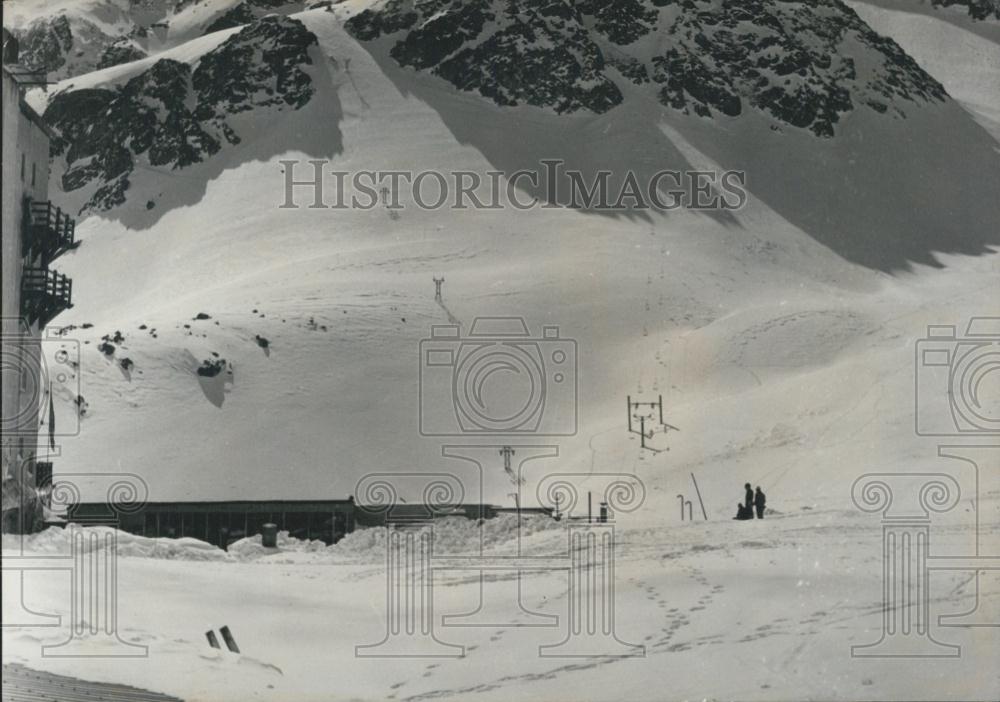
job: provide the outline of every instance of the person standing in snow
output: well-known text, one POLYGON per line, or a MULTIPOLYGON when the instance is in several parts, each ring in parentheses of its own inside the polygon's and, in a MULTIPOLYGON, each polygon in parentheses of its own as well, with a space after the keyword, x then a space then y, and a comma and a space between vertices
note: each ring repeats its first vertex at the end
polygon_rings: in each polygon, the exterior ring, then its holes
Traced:
POLYGON ((766 497, 759 486, 757 486, 753 502, 756 512, 757 519, 763 519, 766 501, 766 497))
POLYGON ((746 510, 749 514, 748 518, 752 519, 753 508, 754 502, 754 494, 750 483, 745 483, 745 501, 744 505, 746 510))

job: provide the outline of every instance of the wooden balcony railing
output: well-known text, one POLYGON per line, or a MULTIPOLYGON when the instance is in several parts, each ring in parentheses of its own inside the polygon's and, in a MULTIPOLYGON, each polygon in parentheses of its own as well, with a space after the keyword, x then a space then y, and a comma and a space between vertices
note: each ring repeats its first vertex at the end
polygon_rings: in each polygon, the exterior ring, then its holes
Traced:
POLYGON ((59 208, 46 201, 32 201, 28 199, 25 204, 25 221, 22 250, 25 259, 32 262, 36 256, 41 255, 43 265, 47 265, 58 256, 75 245, 75 221, 59 208))
POLYGON ((39 322, 42 328, 57 315, 72 306, 72 281, 66 276, 55 271, 40 268, 24 267, 21 290, 21 313, 30 323, 39 322))

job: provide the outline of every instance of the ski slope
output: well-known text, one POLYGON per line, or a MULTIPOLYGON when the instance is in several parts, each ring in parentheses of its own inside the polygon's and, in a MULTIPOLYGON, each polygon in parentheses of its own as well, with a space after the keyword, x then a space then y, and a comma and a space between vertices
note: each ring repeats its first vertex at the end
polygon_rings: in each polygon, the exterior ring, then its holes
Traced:
MULTIPOLYGON (((405 470, 412 465, 442 465, 440 440, 419 435, 420 343, 436 324, 499 316, 523 316, 533 334, 550 324, 578 344, 577 434, 558 440, 561 470, 623 470, 633 443, 622 427, 624 397, 663 397, 679 431, 668 438, 672 451, 642 459, 686 476, 678 457, 731 443, 735 435, 767 436, 801 424, 806 407, 774 404, 781 395, 818 407, 823 432, 838 430, 835 418, 854 395, 900 373, 886 421, 899 426, 898 436, 875 430, 890 453, 908 440, 907 345, 923 335, 925 324, 991 312, 992 260, 942 256, 944 271, 918 265, 892 276, 849 264, 778 214, 790 208, 811 207, 810 218, 874 229, 887 202, 856 200, 850 213, 835 213, 836 197, 818 203, 808 189, 863 177, 841 152, 845 172, 830 170, 818 186, 791 183, 770 158, 740 155, 733 135, 710 138, 709 125, 636 109, 661 129, 649 150, 655 164, 705 168, 742 160, 749 172, 750 203, 731 220, 687 212, 613 218, 566 209, 440 210, 319 210, 307 208, 311 188, 297 189, 301 209, 284 209, 283 159, 329 158, 338 170, 488 171, 498 164, 515 170, 533 153, 561 156, 584 172, 633 157, 650 138, 616 116, 566 118, 578 133, 595 135, 593 154, 556 140, 556 121, 537 108, 500 109, 391 66, 356 45, 332 14, 319 10, 299 15, 319 38, 322 56, 309 68, 320 89, 308 106, 293 113, 261 113, 241 128, 245 140, 210 161, 175 172, 137 170, 127 204, 104 216, 89 216, 76 229, 83 246, 59 260, 59 269, 74 278, 76 306, 58 319, 82 345, 82 393, 88 405, 79 436, 64 442, 60 471, 99 472, 108 465, 107 445, 116 445, 115 467, 169 466, 169 477, 157 482, 158 469, 141 470, 157 499, 296 498, 305 483, 316 496, 344 497, 368 471, 405 470), (194 372, 203 361, 219 357, 233 364, 232 382, 207 387, 194 372), (725 413, 727 405, 741 408, 719 441, 706 408, 725 413), (921 299, 928 286, 956 286, 963 303, 921 299), (110 358, 97 351, 102 336, 119 331, 126 337, 110 358), (445 276, 443 307, 433 297, 434 276, 445 276), (741 410, 758 400, 766 410, 748 415, 741 410), (127 356, 136 366, 125 375, 117 363, 127 356), (753 176, 774 167, 774 183, 753 176), (836 394, 829 398, 810 389, 825 386, 836 394), (258 335, 270 341, 266 352, 254 341, 258 335)), ((926 145, 916 159, 941 163, 988 135, 966 117, 948 143, 926 145)), ((783 162, 806 161, 815 139, 789 134, 783 162)), ((505 473, 484 487, 487 501, 503 502, 510 491, 505 473)), ((989 224, 993 204, 970 193, 983 208, 954 215, 989 224)), ((905 141, 888 139, 877 159, 905 152, 905 141)), ((804 455, 815 448, 815 431, 802 426, 804 455)), ((71 396, 58 397, 57 414, 75 411, 71 396)), ((122 80, 125 68, 83 80, 122 80)), ((812 489, 793 481, 780 489, 806 494, 812 489)), ((835 475, 843 458, 830 455, 835 475)))
POLYGON ((996 138, 1000 132, 1000 24, 993 22, 977 22, 955 12, 929 10, 926 6, 887 1, 864 0, 848 3, 867 23, 880 33, 891 37, 926 70, 937 78, 956 99, 996 138))
MULTIPOLYGON (((553 472, 587 474, 635 474, 647 488, 643 506, 619 520, 617 631, 623 640, 647 646, 645 659, 556 660, 537 657, 537 645, 559 641, 559 632, 518 627, 447 630, 447 640, 467 647, 461 660, 357 660, 353 648, 382 636, 385 574, 377 535, 358 532, 330 549, 285 543, 278 554, 264 555, 247 543, 228 555, 205 547, 129 541, 119 562, 120 622, 126 640, 149 646, 148 660, 101 663, 40 658, 38 645, 60 641, 62 630, 5 629, 5 660, 77 677, 136 685, 191 700, 828 699, 996 699, 997 628, 945 629, 941 638, 964 648, 960 659, 863 661, 850 657, 850 645, 874 642, 881 626, 881 524, 850 500, 853 481, 868 472, 946 471, 960 481, 963 503, 934 521, 936 553, 968 554, 977 532, 985 549, 1000 539, 1000 484, 937 455, 938 439, 915 434, 915 345, 933 324, 964 325, 971 316, 1000 316, 1000 263, 987 234, 996 233, 997 143, 991 121, 996 43, 962 29, 953 60, 934 48, 921 17, 854 3, 930 69, 959 102, 923 110, 904 122, 856 114, 845 120, 842 141, 825 142, 792 131, 776 136, 762 120, 708 122, 671 114, 637 94, 607 115, 558 117, 534 107, 499 108, 396 65, 346 34, 341 20, 363 2, 296 14, 320 40, 311 73, 319 89, 310 104, 297 112, 255 114, 238 125, 244 142, 181 172, 137 171, 125 206, 79 222, 80 247, 58 259, 58 269, 73 278, 75 306, 57 319, 81 345, 81 393, 88 404, 78 436, 61 441, 56 474, 79 483, 84 499, 102 499, 104 486, 76 474, 123 471, 142 475, 152 500, 344 498, 371 472, 452 471, 488 502, 512 507, 513 485, 490 438, 481 487, 467 465, 442 456, 443 445, 463 440, 420 433, 421 344, 434 326, 500 315, 523 317, 534 334, 552 324, 578 348, 575 435, 527 441, 558 447, 558 458, 528 462, 521 491, 530 502, 540 481, 553 472), (688 212, 607 216, 558 208, 529 210, 345 210, 286 209, 282 159, 328 159, 337 170, 513 171, 543 157, 561 157, 578 169, 746 168, 751 200, 731 218, 688 212), (671 431, 653 438, 649 452, 625 428, 625 397, 651 402, 662 394, 671 431), (745 481, 764 487, 771 512, 763 522, 732 522, 745 481), (209 650, 203 632, 229 624, 244 655, 209 650), (865 249, 866 241, 902 266, 865 267, 842 254, 865 249), (695 475, 708 519, 681 520, 678 495, 691 499, 695 475), (232 365, 232 376, 202 381, 195 369, 218 356, 232 365), (125 336, 110 358, 96 350, 104 334, 125 336), (956 232, 952 251, 933 249, 943 233, 956 232), (433 277, 445 277, 442 302, 434 301, 433 277), (985 69, 962 76, 962 61, 985 69)), ((967 612, 975 602, 969 572, 934 574, 932 614, 967 612)), ((479 582, 449 572, 436 587, 438 615, 474 609, 479 582)), ((26 602, 37 611, 69 612, 61 575, 31 574, 26 602)), ((565 615, 567 583, 549 574, 529 576, 530 608, 565 615)), ((142 67, 131 64, 63 82, 92 87, 126 79, 142 67)), ((171 49, 168 55, 192 63, 222 37, 214 35, 171 49)), ((919 407, 924 416, 945 424, 951 417, 944 389, 919 407)), ((527 545, 544 551, 565 536, 556 528, 534 532, 527 545)), ((996 619, 1000 589, 988 579, 979 605, 996 619)), ((66 425, 75 397, 57 395, 57 426, 66 425)), ((39 537, 27 549, 37 556, 66 549, 39 537)), ((511 546, 510 522, 496 522, 495 547, 511 546)), ((983 386, 984 403, 1000 398, 995 377, 983 386)), ((448 526, 451 546, 462 547, 461 523, 448 526)), ((568 411, 564 393, 552 399, 551 411, 568 411)), ((5 576, 4 608, 17 598, 5 576)), ((510 586, 502 575, 486 587, 510 586)))

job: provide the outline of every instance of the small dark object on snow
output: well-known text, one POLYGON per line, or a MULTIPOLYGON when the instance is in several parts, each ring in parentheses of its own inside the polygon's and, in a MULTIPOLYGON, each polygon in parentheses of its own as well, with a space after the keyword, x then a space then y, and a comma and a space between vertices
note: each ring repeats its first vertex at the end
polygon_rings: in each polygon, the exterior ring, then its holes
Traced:
POLYGON ((126 371, 130 371, 134 367, 134 363, 131 359, 126 357, 119 360, 119 364, 122 369, 126 371))
POLYGON ((107 341, 103 341, 98 348, 103 354, 110 357, 115 353, 116 347, 112 344, 107 341))
POLYGON ((88 329, 93 327, 94 325, 91 323, 83 323, 81 326, 82 329, 88 329))
POLYGON ((214 361, 206 360, 203 361, 202 366, 197 369, 197 375, 204 377, 215 377, 225 369, 226 365, 225 359, 219 359, 214 361))
POLYGON ((265 349, 269 348, 270 343, 268 339, 263 337, 259 335, 255 335, 255 341, 261 348, 265 349))
POLYGON ((199 312, 194 319, 197 320, 207 320, 211 318, 208 314, 203 312, 199 312))
POLYGON ((269 548, 277 548, 277 525, 273 523, 266 523, 262 525, 261 535, 262 537, 262 546, 269 548))
POLYGON ((216 649, 222 649, 219 643, 215 633, 212 629, 206 632, 206 637, 210 646, 216 649))
POLYGON ((149 210, 153 209, 155 207, 155 203, 153 200, 149 200, 146 204, 146 209, 149 210))
POLYGON ((142 324, 137 328, 140 330, 145 330, 148 328, 146 324, 142 324))
POLYGON ((236 643, 234 638, 228 626, 224 626, 219 630, 229 650, 234 653, 240 653, 240 650, 236 643))

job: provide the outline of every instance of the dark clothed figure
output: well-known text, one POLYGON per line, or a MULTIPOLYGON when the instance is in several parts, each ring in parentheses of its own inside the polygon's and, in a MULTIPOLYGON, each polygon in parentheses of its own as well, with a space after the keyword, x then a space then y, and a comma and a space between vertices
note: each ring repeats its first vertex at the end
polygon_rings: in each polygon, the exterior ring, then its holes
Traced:
POLYGON ((758 519, 764 519, 764 514, 766 502, 766 497, 759 486, 757 486, 754 497, 753 503, 756 510, 756 515, 758 519))
POLYGON ((750 518, 752 519, 753 512, 754 498, 754 494, 751 486, 748 482, 745 485, 745 500, 744 504, 747 510, 750 514, 750 518))
POLYGON ((740 520, 748 520, 753 518, 751 509, 741 503, 738 503, 737 515, 733 519, 740 520))

